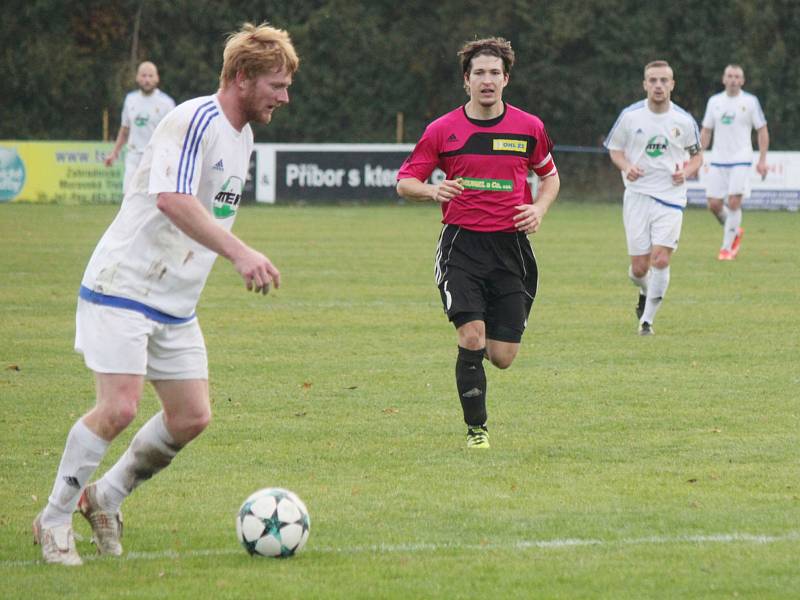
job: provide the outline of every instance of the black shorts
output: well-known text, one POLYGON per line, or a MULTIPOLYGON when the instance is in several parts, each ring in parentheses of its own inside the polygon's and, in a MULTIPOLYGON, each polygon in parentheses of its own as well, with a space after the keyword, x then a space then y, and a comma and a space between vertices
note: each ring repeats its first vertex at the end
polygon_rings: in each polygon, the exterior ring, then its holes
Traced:
POLYGON ((538 270, 535 257, 527 236, 520 232, 477 232, 445 224, 440 235, 435 262, 436 280, 446 314, 456 327, 473 320, 485 321, 487 339, 517 343, 521 340, 538 287, 538 270))

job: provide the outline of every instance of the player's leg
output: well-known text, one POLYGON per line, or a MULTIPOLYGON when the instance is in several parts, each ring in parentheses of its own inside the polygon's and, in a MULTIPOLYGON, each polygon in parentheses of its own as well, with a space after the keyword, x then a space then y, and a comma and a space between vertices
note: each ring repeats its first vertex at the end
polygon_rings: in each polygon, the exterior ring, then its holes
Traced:
POLYGON ((488 434, 486 428, 486 377, 483 363, 486 342, 484 316, 486 304, 485 287, 478 277, 472 275, 464 267, 472 266, 483 258, 484 249, 480 244, 485 240, 478 235, 450 225, 445 225, 440 236, 436 253, 435 272, 437 285, 445 312, 457 331, 458 346, 455 370, 456 386, 463 414, 464 421, 467 425, 467 447, 488 447, 488 434))
POLYGON ((72 518, 88 482, 102 460, 110 443, 134 419, 143 385, 143 377, 138 375, 116 375, 96 373, 96 386, 97 400, 94 408, 75 423, 69 432, 52 491, 47 505, 38 518, 34 527, 35 541, 42 544, 43 556, 47 562, 59 562, 67 564, 80 564, 74 545, 74 541, 70 542, 72 518), (66 545, 58 543, 59 531, 65 532, 61 536, 66 535, 66 545))
POLYGON ((728 211, 722 198, 717 198, 707 197, 707 203, 709 210, 717 220, 721 226, 724 226, 728 211))
POLYGON ((727 209, 725 205, 724 200, 728 194, 728 183, 729 169, 715 166, 711 166, 705 179, 707 199, 707 203, 709 210, 717 220, 721 226, 724 226, 727 215, 727 209))
POLYGON ((741 227, 742 217, 741 205, 742 199, 742 195, 732 195, 728 197, 728 208, 727 215, 724 226, 724 234, 721 249, 728 252, 733 252, 733 246, 736 239, 739 235, 739 231, 741 227))
POLYGON ((87 366, 95 372, 96 388, 96 406, 74 424, 68 436, 48 504, 34 522, 34 535, 36 543, 41 543, 45 561, 67 564, 80 564, 80 559, 75 550, 71 527, 73 514, 84 489, 103 457, 110 443, 135 417, 143 386, 143 376, 145 371, 147 323, 128 312, 79 300, 76 316, 76 350, 83 353, 87 366))
POLYGON ((98 548, 104 553, 119 555, 121 551, 121 504, 141 483, 151 478, 168 465, 180 450, 206 427, 210 419, 210 407, 207 378, 207 359, 202 333, 196 319, 177 325, 158 325, 149 340, 147 374, 161 400, 163 409, 147 421, 136 434, 124 454, 100 480, 88 487, 81 500, 81 511, 91 523, 98 548))
POLYGON ((650 274, 648 291, 644 308, 640 321, 640 327, 639 334, 644 335, 652 335, 654 332, 652 327, 656 316, 668 288, 670 276, 670 269, 669 265, 672 249, 662 246, 654 245, 650 257, 650 274))
POLYGON ((486 350, 485 324, 480 313, 461 313, 454 316, 453 322, 457 329, 458 349, 455 372, 456 385, 463 414, 464 421, 467 426, 467 447, 488 448, 486 396, 487 381, 483 362, 486 350))
POLYGON ((653 217, 651 225, 652 247, 649 259, 650 269, 650 275, 646 300, 644 309, 640 322, 640 334, 647 335, 654 333, 652 327, 657 313, 660 308, 667 291, 670 279, 670 263, 672 254, 677 247, 680 236, 682 224, 682 210, 656 203, 652 212, 653 217))
POLYGON ((730 168, 729 183, 728 210, 724 226, 724 236, 719 258, 725 260, 732 260, 738 253, 744 231, 742 227, 742 211, 741 207, 743 199, 749 192, 749 167, 743 165, 730 168))
POLYGON ((639 323, 643 314, 649 286, 651 242, 650 223, 650 210, 654 203, 650 197, 626 190, 623 201, 623 220, 630 263, 628 270, 628 277, 638 290, 635 310, 639 323))

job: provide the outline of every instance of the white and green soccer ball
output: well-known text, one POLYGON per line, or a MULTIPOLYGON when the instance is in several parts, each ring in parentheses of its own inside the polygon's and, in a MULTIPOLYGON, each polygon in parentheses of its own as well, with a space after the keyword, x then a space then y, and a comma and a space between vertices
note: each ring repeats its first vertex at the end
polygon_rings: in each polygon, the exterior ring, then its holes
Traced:
POLYGON ((244 502, 239 510, 236 520, 236 531, 238 540, 250 555, 254 556, 277 557, 290 557, 303 548, 308 538, 310 529, 310 518, 304 502, 293 492, 280 488, 265 488, 250 495, 244 502))

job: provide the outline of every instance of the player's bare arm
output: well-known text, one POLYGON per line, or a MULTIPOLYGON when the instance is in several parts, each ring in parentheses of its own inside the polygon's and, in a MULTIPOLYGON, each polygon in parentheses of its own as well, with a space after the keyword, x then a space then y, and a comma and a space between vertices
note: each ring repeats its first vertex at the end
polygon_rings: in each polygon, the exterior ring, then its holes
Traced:
POLYGON ((183 232, 197 242, 230 260, 245 282, 247 289, 266 294, 269 290, 272 282, 277 289, 280 284, 280 273, 266 256, 249 247, 237 237, 216 224, 197 198, 191 195, 176 193, 159 193, 156 206, 183 232))
POLYGON ((767 125, 765 125, 757 130, 757 140, 759 151, 759 160, 756 166, 756 170, 761 176, 763 181, 766 177, 768 170, 766 159, 769 143, 769 134, 767 125))
POLYGON ((532 204, 528 204, 520 205, 515 208, 520 212, 513 217, 517 230, 527 234, 536 233, 539 229, 545 215, 556 198, 560 188, 560 179, 557 172, 540 180, 537 195, 532 204))
POLYGON ((615 166, 622 172, 628 181, 635 181, 643 175, 645 170, 629 161, 622 150, 609 150, 610 157, 615 166))
POLYGON ((705 150, 709 148, 711 144, 712 136, 712 132, 713 130, 709 128, 703 127, 700 132, 700 140, 702 149, 705 150))
POLYGON ((114 147, 103 163, 108 167, 112 166, 118 157, 122 147, 128 142, 130 129, 128 127, 122 126, 119 131, 114 147))
POLYGON ((438 184, 428 184, 420 181, 414 177, 404 178, 399 180, 397 186, 397 191, 400 196, 412 201, 423 201, 430 200, 442 203, 448 202, 460 194, 464 189, 460 179, 450 180, 445 180, 438 184))

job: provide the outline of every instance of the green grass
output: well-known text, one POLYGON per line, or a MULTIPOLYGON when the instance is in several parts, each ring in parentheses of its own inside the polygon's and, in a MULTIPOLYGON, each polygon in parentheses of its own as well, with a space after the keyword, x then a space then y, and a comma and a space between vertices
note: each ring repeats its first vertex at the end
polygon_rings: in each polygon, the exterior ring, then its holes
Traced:
MULTIPOLYGON (((283 273, 283 287, 265 298, 247 294, 232 267, 221 260, 214 269, 198 310, 208 345, 215 419, 207 432, 180 454, 172 465, 126 501, 125 558, 96 558, 77 570, 42 565, 29 533, 30 522, 47 497, 68 429, 93 403, 93 380, 72 348, 75 296, 83 268, 97 240, 115 213, 114 207, 0 206, 0 245, 0 597, 6 598, 673 598, 792 598, 800 588, 800 460, 798 214, 745 212, 746 235, 738 261, 721 264, 715 259, 722 229, 701 210, 686 211, 682 244, 673 261, 671 285, 651 338, 638 338, 619 206, 563 203, 555 205, 534 241, 541 272, 540 291, 520 355, 507 372, 487 367, 492 450, 467 452, 453 377, 456 335, 442 314, 431 274, 439 211, 429 206, 243 208, 236 233, 271 257, 283 273), (236 545, 233 517, 241 501, 253 490, 273 484, 293 489, 307 502, 313 521, 307 549, 291 560, 253 560, 236 545)), ((112 445, 101 472, 119 456, 137 428, 158 408, 149 390, 135 424, 112 445)), ((83 556, 93 556, 89 542, 78 541, 83 556)), ((76 530, 88 539, 87 526, 76 517, 76 530)))

